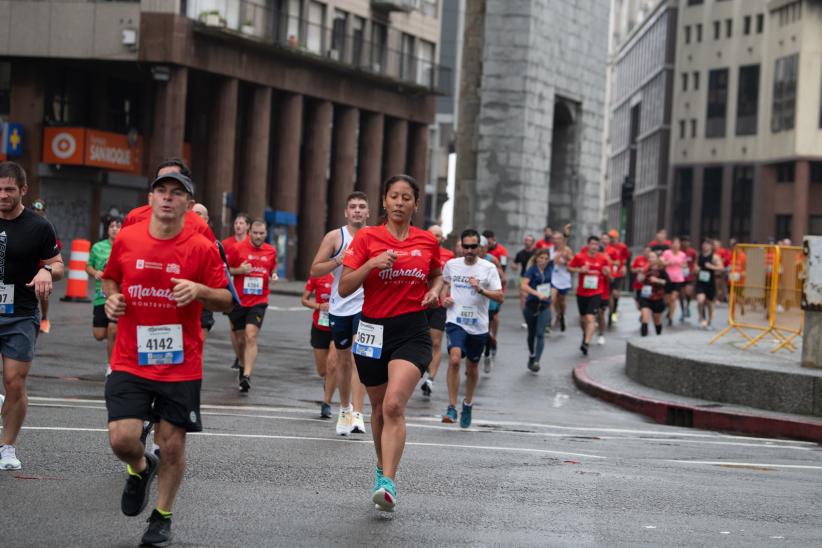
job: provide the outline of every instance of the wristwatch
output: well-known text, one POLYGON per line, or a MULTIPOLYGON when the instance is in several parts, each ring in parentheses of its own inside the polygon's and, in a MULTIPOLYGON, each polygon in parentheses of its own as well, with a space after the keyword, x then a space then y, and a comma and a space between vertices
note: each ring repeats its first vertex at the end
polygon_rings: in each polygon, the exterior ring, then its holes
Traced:
POLYGON ((53 275, 53 270, 51 266, 49 265, 43 265, 41 268, 53 275))

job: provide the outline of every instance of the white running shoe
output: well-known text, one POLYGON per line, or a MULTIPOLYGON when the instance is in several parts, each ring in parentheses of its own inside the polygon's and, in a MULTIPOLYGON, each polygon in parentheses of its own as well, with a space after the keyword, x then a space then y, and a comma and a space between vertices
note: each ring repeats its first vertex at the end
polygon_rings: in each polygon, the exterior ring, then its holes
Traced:
POLYGON ((345 436, 350 434, 352 430, 352 423, 353 421, 352 412, 348 410, 343 410, 341 409, 339 414, 338 419, 336 426, 336 434, 338 435, 345 436))
POLYGON ((605 344, 605 340, 604 336, 599 336, 597 340, 597 344, 599 345, 603 345, 605 344))
POLYGON ((483 360, 484 364, 484 373, 488 374, 491 372, 492 368, 492 360, 491 356, 485 356, 483 360))
POLYGON ((366 433, 366 429, 364 421, 363 414, 359 412, 352 412, 352 420, 351 433, 366 433))
POLYGON ((16 456, 16 450, 14 445, 2 445, 0 448, 0 470, 20 470, 22 467, 20 460, 16 456))

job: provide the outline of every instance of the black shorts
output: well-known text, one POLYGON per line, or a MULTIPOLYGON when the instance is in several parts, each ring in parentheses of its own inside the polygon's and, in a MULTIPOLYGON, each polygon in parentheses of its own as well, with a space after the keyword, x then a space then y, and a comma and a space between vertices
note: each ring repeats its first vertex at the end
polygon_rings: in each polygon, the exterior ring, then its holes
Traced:
POLYGON ((366 386, 378 386, 388 382, 388 363, 393 360, 405 360, 410 362, 418 368, 421 376, 425 373, 432 359, 432 341, 430 335, 430 330, 425 312, 419 311, 390 318, 370 319, 363 316, 361 322, 383 326, 383 342, 379 357, 368 357, 357 353, 359 343, 354 344, 354 356, 360 380, 366 386))
POLYGON ((204 308, 203 308, 200 319, 201 327, 202 328, 210 331, 214 325, 215 322, 213 312, 204 308))
POLYGON ((95 305, 93 308, 93 328, 107 328, 109 324, 113 323, 116 324, 117 322, 109 319, 106 314, 104 309, 105 305, 95 305))
POLYGON ((332 340, 332 334, 331 330, 321 330, 312 324, 310 338, 311 348, 329 350, 332 340))
POLYGON ((696 282, 696 294, 704 294, 706 299, 709 301, 715 300, 716 294, 716 284, 712 281, 710 282, 696 282))
POLYGON ((332 338, 336 349, 343 350, 350 348, 353 343, 355 335, 357 331, 360 319, 360 313, 347 316, 337 316, 329 313, 329 320, 332 334, 332 338))
POLYGON ((577 295, 577 302, 579 314, 580 316, 589 315, 596 315, 602 304, 602 299, 600 294, 590 296, 583 296, 577 295))
POLYGON ((233 310, 229 314, 230 326, 232 331, 244 330, 247 325, 254 325, 261 329, 267 308, 267 304, 261 304, 250 307, 235 306, 233 310))
POLYGON ((444 331, 446 322, 447 313, 445 307, 439 307, 435 308, 429 308, 425 311, 430 329, 435 329, 440 331, 444 331))
POLYGON ((200 402, 201 380, 169 382, 163 382, 145 379, 124 371, 114 371, 107 378, 105 388, 105 398, 109 422, 125 419, 155 420, 164 420, 189 432, 199 432, 203 430, 200 413, 200 402))
POLYGON ((654 300, 644 298, 640 298, 640 308, 646 308, 650 309, 652 313, 656 314, 660 314, 664 312, 666 308, 665 302, 662 299, 654 300))
POLYGON ((670 282, 670 281, 666 283, 665 292, 667 295, 675 291, 677 292, 681 292, 685 285, 685 282, 670 282))

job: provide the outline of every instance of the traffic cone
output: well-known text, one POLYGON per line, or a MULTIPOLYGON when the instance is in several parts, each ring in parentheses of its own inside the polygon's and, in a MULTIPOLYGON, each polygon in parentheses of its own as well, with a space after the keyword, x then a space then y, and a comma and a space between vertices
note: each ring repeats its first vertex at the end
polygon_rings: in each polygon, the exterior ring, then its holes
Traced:
POLYGON ((75 302, 90 302, 87 295, 88 289, 88 276, 85 270, 89 257, 91 244, 89 240, 72 240, 66 295, 60 301, 75 302))

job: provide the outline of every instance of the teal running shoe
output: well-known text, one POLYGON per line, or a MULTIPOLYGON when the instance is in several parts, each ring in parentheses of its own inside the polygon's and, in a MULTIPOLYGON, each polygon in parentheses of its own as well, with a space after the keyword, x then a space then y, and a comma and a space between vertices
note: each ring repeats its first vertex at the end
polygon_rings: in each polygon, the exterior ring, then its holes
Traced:
POLYGON ((461 414, 460 419, 460 428, 467 428, 471 425, 472 415, 472 409, 473 405, 468 405, 463 402, 461 414))
POLYGON ((457 422, 457 412, 454 406, 449 405, 446 412, 442 417, 442 423, 453 423, 457 422))
POLYGON ((372 488, 372 492, 377 490, 378 487, 383 477, 384 479, 383 470, 379 467, 375 467, 375 478, 374 485, 372 488))
POLYGON ((380 479, 374 489, 371 500, 381 511, 393 512, 396 504, 396 488, 394 482, 391 478, 383 476, 380 479))

